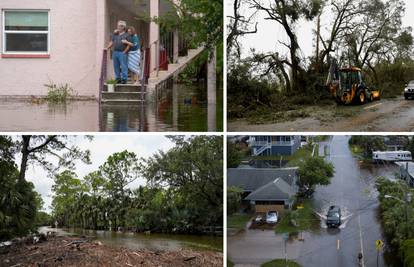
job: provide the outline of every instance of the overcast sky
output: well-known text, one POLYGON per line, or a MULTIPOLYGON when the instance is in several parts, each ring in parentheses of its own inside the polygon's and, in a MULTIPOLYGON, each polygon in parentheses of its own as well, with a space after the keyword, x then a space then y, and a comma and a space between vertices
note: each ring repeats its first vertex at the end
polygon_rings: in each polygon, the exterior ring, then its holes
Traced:
MULTIPOLYGON (((266 17, 264 13, 258 13, 256 20, 258 23, 258 32, 255 34, 247 35, 239 40, 242 40, 243 54, 244 57, 249 55, 250 48, 254 48, 259 52, 266 52, 277 51, 285 53, 287 49, 280 44, 277 41, 280 40, 288 43, 288 39, 282 27, 277 22, 270 20, 263 20, 266 17)), ((310 22, 302 20, 297 24, 296 30, 299 44, 302 50, 301 52, 301 56, 306 58, 315 53, 315 49, 312 45, 314 44, 314 36, 313 31, 316 27, 316 20, 310 22)), ((402 21, 404 27, 410 26, 414 28, 414 1, 405 0, 406 10, 402 21)), ((329 6, 327 6, 324 13, 321 18, 321 33, 323 37, 332 20, 331 10, 329 6)), ((227 15, 233 15, 233 0, 225 0, 227 9, 226 8, 227 15)), ((271 2, 275 0, 267 0, 271 2)))
MULTIPOLYGON (((107 157, 116 152, 120 152, 126 150, 137 153, 138 158, 142 157, 147 158, 149 157, 159 150, 165 151, 173 147, 175 144, 165 137, 160 135, 156 136, 152 136, 144 135, 145 136, 117 135, 102 135, 98 136, 95 136, 91 142, 82 136, 76 136, 71 142, 76 144, 82 149, 89 149, 91 152, 91 158, 92 164, 88 165, 81 163, 77 164, 76 173, 80 179, 89 173, 95 170, 106 161, 107 157)), ((53 185, 53 181, 41 167, 30 165, 27 171, 26 179, 34 183, 36 191, 40 193, 45 203, 44 208, 47 212, 51 212, 49 206, 51 205, 52 197, 51 186, 53 185)), ((139 179, 132 183, 130 187, 134 188, 145 183, 145 179, 139 179)))

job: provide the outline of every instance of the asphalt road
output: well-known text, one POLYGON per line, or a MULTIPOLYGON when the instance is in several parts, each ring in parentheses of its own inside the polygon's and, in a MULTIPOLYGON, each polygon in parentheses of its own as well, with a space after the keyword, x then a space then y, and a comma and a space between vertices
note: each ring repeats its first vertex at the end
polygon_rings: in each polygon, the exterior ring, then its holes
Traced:
MULTIPOLYGON (((359 266, 357 257, 359 252, 363 252, 363 266, 377 266, 377 251, 375 245, 377 239, 383 240, 380 223, 377 218, 377 210, 378 206, 377 195, 375 188, 375 178, 381 175, 392 178, 397 168, 392 165, 380 166, 364 165, 353 157, 349 149, 347 136, 335 136, 332 140, 323 143, 328 147, 329 155, 326 159, 334 164, 336 172, 329 186, 319 186, 314 195, 314 203, 315 211, 321 215, 319 229, 299 234, 303 241, 299 241, 297 237, 292 237, 287 244, 287 257, 295 260, 305 267, 335 267, 359 266), (339 229, 327 229, 323 218, 330 205, 339 205, 342 211, 343 223, 339 229)), ((257 266, 267 261, 278 258, 284 258, 284 242, 281 235, 276 235, 273 231, 247 230, 233 236, 229 236, 227 249, 229 258, 235 263, 244 264, 253 264, 257 266)), ((392 266, 385 261, 381 250, 378 259, 378 266, 392 266)))
POLYGON ((309 117, 296 119, 290 121, 275 123, 253 124, 248 123, 247 120, 229 120, 227 124, 228 131, 237 132, 245 131, 274 132, 297 131, 303 132, 308 131, 316 132, 320 131, 331 132, 343 131, 347 132, 386 131, 405 132, 414 131, 414 100, 404 100, 402 96, 395 99, 386 99, 359 106, 352 105, 348 106, 334 106, 330 107, 322 106, 312 106, 305 110, 309 117))
MULTIPOLYGON (((338 229, 327 229, 322 222, 320 233, 310 232, 305 240, 296 260, 304 266, 336 266, 345 267, 358 266, 358 252, 364 253, 362 266, 377 266, 377 253, 375 241, 379 239, 384 240, 381 231, 381 227, 377 218, 377 193, 374 187, 375 179, 378 175, 392 176, 395 168, 388 166, 366 168, 357 160, 352 155, 348 147, 348 136, 334 136, 329 145, 330 155, 328 159, 335 167, 336 172, 330 185, 318 188, 314 196, 314 208, 324 215, 330 205, 339 205, 342 211, 343 225, 338 229)), ((381 251, 378 258, 378 266, 388 266, 385 262, 381 251)))

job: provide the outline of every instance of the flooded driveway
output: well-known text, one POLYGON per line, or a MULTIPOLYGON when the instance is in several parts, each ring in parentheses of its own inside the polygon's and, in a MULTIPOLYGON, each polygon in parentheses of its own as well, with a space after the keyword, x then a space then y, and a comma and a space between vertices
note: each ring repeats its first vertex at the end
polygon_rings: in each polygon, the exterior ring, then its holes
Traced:
POLYGON ((0 100, 0 131, 22 131, 81 132, 85 131, 90 132, 100 131, 117 132, 131 132, 144 131, 151 132, 174 131, 222 131, 223 120, 222 89, 217 92, 217 105, 208 105, 206 91, 204 87, 188 85, 178 85, 171 88, 164 88, 158 95, 157 101, 153 103, 139 104, 134 106, 128 105, 104 105, 100 107, 98 101, 72 101, 65 104, 52 104, 47 102, 14 100, 0 100))
POLYGON ((356 131, 361 132, 368 131, 372 132, 377 131, 409 132, 414 130, 414 100, 406 100, 402 97, 394 99, 386 99, 360 106, 333 106, 332 108, 328 106, 312 106, 304 108, 309 117, 284 122, 261 124, 250 124, 245 119, 229 121, 228 126, 229 131, 267 131, 274 132, 297 131, 301 132, 305 131, 318 132, 323 131, 327 132, 348 131, 356 131))
POLYGON ((109 246, 123 247, 135 250, 140 249, 147 249, 157 251, 174 251, 183 248, 190 248, 198 250, 205 250, 222 251, 223 247, 222 237, 210 236, 181 235, 163 234, 151 233, 153 234, 133 233, 125 233, 109 231, 99 231, 79 229, 56 229, 47 227, 43 227, 38 230, 44 233, 48 231, 56 232, 60 235, 84 235, 93 237, 109 246))
MULTIPOLYGON (((320 226, 316 230, 300 233, 296 236, 291 236, 287 243, 287 257, 293 259, 303 266, 310 267, 336 266, 351 267, 358 265, 357 254, 362 251, 364 258, 364 266, 376 266, 377 253, 374 242, 378 239, 384 240, 378 217, 378 207, 377 192, 375 188, 375 179, 379 176, 393 177, 398 168, 392 165, 364 165, 356 159, 348 148, 348 136, 335 136, 331 141, 324 144, 329 152, 328 160, 334 164, 336 173, 329 186, 318 186, 313 199, 315 211, 321 215, 320 226), (328 229, 323 218, 330 205, 336 205, 340 206, 344 216, 344 222, 339 229, 328 229)), ((245 230, 238 234, 228 237, 228 253, 231 260, 235 263, 254 264, 258 265, 269 260, 277 258, 284 258, 284 243, 282 235, 277 235, 271 230, 264 231, 256 230, 245 230)), ((385 259, 381 250, 378 266, 393 266, 392 259, 385 259)))

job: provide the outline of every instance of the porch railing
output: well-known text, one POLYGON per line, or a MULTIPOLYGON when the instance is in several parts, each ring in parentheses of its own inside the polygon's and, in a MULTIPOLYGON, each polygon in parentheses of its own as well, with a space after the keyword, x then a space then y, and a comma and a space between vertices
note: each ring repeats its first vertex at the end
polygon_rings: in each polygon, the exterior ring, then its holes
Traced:
POLYGON ((168 32, 163 34, 160 36, 160 69, 165 70, 167 69, 167 66, 169 62, 173 62, 174 58, 174 33, 172 32, 168 32))

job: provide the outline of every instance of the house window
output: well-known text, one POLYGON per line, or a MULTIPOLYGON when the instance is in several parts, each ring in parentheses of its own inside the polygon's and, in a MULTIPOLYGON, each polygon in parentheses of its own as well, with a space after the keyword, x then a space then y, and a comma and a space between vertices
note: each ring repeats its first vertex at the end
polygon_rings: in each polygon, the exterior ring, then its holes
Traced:
POLYGON ((3 13, 3 53, 8 54, 49 54, 49 37, 50 33, 49 20, 49 11, 4 10, 3 13))

